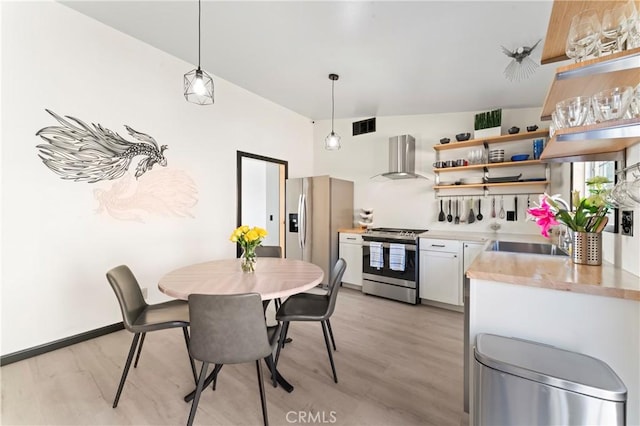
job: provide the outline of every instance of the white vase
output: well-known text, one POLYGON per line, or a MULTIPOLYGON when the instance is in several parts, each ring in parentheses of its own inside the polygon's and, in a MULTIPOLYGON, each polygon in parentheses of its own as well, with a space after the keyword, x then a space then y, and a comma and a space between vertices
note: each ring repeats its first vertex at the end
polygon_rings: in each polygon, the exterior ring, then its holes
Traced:
POLYGON ((474 131, 474 139, 480 139, 493 137, 500 136, 501 134, 501 126, 497 126, 497 127, 488 128, 477 130, 474 131))

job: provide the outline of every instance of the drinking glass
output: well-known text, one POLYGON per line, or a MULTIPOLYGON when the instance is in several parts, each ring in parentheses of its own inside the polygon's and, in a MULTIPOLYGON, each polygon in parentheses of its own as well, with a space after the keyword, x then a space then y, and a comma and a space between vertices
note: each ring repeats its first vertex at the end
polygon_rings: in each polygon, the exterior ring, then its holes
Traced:
POLYGON ((622 51, 626 46, 626 41, 628 32, 627 25, 627 18, 625 14, 626 4, 622 4, 610 9, 604 11, 600 35, 599 48, 600 56, 622 51))
POLYGON ((569 98, 556 104, 556 112, 558 121, 561 123, 563 128, 582 126, 585 122, 590 112, 589 110, 591 106, 591 97, 579 96, 577 97, 569 98))
POLYGON ((625 5, 625 13, 627 20, 627 49, 632 49, 640 46, 640 19, 638 15, 638 11, 635 4, 635 0, 629 0, 625 5))
POLYGON ((572 18, 565 49, 567 56, 575 60, 575 62, 580 62, 596 52, 601 29, 600 21, 596 12, 590 9, 582 12, 572 18))

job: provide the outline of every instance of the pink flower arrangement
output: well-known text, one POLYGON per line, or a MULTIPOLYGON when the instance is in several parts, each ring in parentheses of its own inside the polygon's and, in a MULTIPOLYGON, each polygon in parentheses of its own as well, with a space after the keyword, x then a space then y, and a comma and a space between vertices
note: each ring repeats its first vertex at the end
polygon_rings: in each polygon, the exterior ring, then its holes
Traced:
POLYGON ((551 206, 547 200, 548 197, 545 193, 541 198, 539 207, 529 208, 527 211, 534 219, 539 227, 541 228, 541 233, 544 237, 549 238, 549 230, 552 226, 559 225, 559 223, 555 218, 555 213, 551 210, 551 206))

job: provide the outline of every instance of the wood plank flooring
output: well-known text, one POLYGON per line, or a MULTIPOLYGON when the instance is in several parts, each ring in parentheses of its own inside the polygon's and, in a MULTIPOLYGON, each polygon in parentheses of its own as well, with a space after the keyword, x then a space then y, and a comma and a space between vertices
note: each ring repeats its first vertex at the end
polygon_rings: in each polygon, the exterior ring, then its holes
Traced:
MULTIPOLYGON (((308 424, 361 425, 458 425, 465 422, 462 411, 463 369, 463 314, 426 306, 414 306, 362 294, 355 290, 342 288, 339 295, 336 310, 331 321, 338 350, 334 354, 339 383, 333 383, 320 323, 291 323, 289 334, 295 340, 282 351, 278 368, 296 388, 291 395, 270 385, 267 369, 263 368, 270 424, 275 425, 308 424)), ((132 336, 125 330, 2 367, 0 371, 2 396, 1 421, 3 425, 171 425, 186 424, 190 406, 181 399, 194 388, 181 329, 149 333, 137 369, 131 369, 117 409, 111 408, 132 336)), ((225 365, 221 372, 216 391, 206 390, 202 395, 195 420, 199 425, 253 425, 262 423, 258 387, 254 362, 240 365, 225 365)))

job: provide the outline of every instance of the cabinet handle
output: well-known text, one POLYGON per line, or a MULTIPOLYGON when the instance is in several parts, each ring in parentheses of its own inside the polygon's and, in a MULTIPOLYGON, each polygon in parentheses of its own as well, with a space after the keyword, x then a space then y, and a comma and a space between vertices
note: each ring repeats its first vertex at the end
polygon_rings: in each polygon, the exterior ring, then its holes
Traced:
POLYGON ((431 244, 432 247, 439 247, 443 248, 446 246, 442 244, 443 245, 437 244, 431 244))
POLYGON ((350 237, 352 238, 348 237, 345 239, 350 240, 356 240, 356 238, 350 237))

